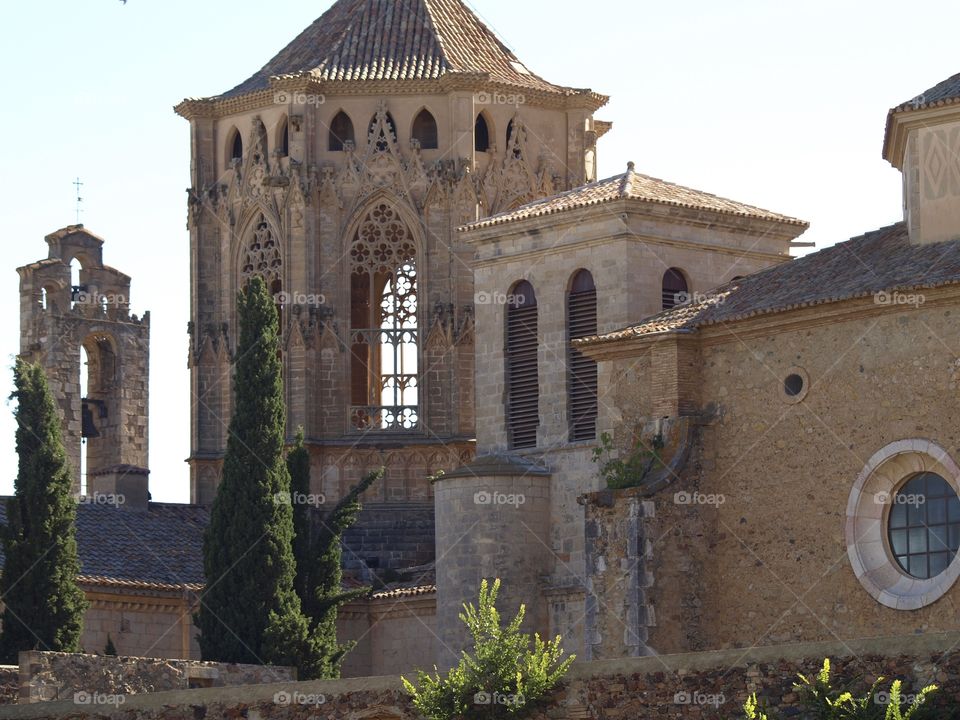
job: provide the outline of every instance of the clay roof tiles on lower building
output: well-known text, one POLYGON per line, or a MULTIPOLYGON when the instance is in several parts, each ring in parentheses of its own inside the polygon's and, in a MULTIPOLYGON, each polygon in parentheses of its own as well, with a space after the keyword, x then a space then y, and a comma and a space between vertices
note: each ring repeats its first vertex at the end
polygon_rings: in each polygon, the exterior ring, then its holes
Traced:
POLYGON ((463 231, 499 225, 519 220, 543 216, 624 199, 718 212, 724 214, 768 220, 801 227, 809 227, 807 222, 781 214, 639 173, 631 161, 624 173, 537 201, 526 204, 516 209, 492 216, 459 228, 463 231))
POLYGON ((734 322, 757 316, 852 299, 875 296, 879 303, 895 301, 894 293, 915 293, 921 290, 960 283, 960 240, 924 245, 911 244, 905 223, 899 222, 780 265, 774 266, 719 287, 694 302, 670 309, 623 329, 575 341, 579 345, 599 344, 664 332, 689 331, 716 324, 734 322))

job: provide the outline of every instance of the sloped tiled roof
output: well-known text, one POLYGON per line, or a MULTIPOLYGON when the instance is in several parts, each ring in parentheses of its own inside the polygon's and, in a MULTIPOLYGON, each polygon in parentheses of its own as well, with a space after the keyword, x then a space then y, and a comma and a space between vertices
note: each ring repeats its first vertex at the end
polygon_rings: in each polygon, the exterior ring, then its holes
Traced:
POLYGON ((960 240, 933 244, 915 245, 910 243, 905 223, 900 222, 789 262, 774 266, 717 288, 700 301, 680 306, 653 316, 634 326, 575 342, 579 344, 599 344, 662 332, 691 330, 720 323, 732 322, 756 316, 885 293, 908 292, 960 283, 960 240))
POLYGON ((638 173, 631 161, 625 173, 570 190, 464 226, 461 230, 468 230, 493 226, 523 219, 543 216, 589 206, 625 199, 712 211, 724 214, 769 220, 807 228, 808 223, 801 220, 638 173))
POLYGON ((339 0, 252 77, 221 96, 230 97, 268 88, 270 78, 275 76, 306 75, 322 81, 407 80, 432 80, 447 74, 468 74, 488 76, 489 81, 538 91, 572 93, 571 89, 554 85, 529 72, 510 50, 459 0, 339 0))
MULTIPOLYGON (((203 563, 203 533, 209 519, 208 509, 200 506, 175 504, 150 503, 148 512, 135 512, 104 505, 80 503, 77 507, 77 540, 81 566, 80 581, 96 584, 145 589, 168 589, 172 587, 199 586, 204 582, 203 563)), ((6 524, 7 498, 0 498, 0 523, 6 524)))
POLYGON ((891 109, 891 113, 907 110, 917 110, 937 105, 950 104, 960 101, 960 72, 937 84, 916 96, 891 109))

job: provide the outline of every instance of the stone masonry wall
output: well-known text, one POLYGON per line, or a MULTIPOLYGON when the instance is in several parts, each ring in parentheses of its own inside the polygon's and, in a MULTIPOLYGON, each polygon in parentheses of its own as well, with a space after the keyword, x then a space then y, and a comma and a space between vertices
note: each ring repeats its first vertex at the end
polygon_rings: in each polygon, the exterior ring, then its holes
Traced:
MULTIPOLYGON (((885 676, 884 689, 894 679, 904 680, 904 692, 910 694, 931 681, 941 687, 932 699, 933 717, 947 718, 960 699, 960 654, 950 651, 960 643, 960 632, 922 636, 893 637, 854 642, 831 642, 576 663, 547 705, 534 711, 533 720, 567 720, 589 718, 593 720, 633 720, 658 717, 667 720, 712 720, 740 718, 742 702, 754 691, 773 708, 791 709, 798 698, 792 687, 799 672, 809 676, 818 671, 825 657, 831 658, 837 685, 859 680, 859 687, 870 683, 878 676, 885 676)), ((201 689, 134 696, 117 702, 125 720, 163 720, 186 717, 213 720, 244 717, 250 720, 276 718, 338 720, 416 720, 417 716, 401 686, 399 677, 385 677, 201 689)), ((0 718, 76 718, 101 716, 118 707, 57 702, 0 708, 0 718)), ((875 701, 883 703, 884 695, 879 692, 875 701)), ((482 704, 476 717, 484 717, 482 704)))
POLYGON ((19 667, 20 704, 60 700, 72 700, 79 705, 96 704, 96 696, 127 696, 197 687, 225 687, 295 680, 296 668, 272 666, 263 666, 149 658, 105 656, 35 651, 20 652, 19 667))

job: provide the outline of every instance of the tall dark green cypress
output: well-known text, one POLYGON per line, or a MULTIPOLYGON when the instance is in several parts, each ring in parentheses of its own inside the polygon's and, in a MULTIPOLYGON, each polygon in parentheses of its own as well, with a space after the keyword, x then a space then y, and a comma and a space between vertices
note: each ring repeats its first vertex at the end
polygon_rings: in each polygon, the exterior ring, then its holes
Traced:
POLYGON ((297 568, 295 586, 305 615, 309 618, 312 637, 316 643, 317 655, 316 677, 335 678, 340 676, 340 666, 344 656, 356 643, 337 643, 336 622, 339 607, 353 599, 368 594, 371 588, 360 588, 344 591, 342 585, 342 558, 341 541, 344 531, 355 523, 361 508, 359 496, 384 474, 384 468, 368 473, 328 512, 322 515, 312 510, 315 504, 302 501, 310 494, 310 473, 309 454, 303 444, 303 434, 301 430, 287 460, 291 478, 295 530, 294 551, 297 568))
POLYGON ((295 565, 292 549, 293 531, 292 509, 289 502, 290 480, 283 454, 285 413, 282 388, 277 311, 263 281, 256 277, 238 296, 239 339, 235 366, 234 389, 235 396, 223 472, 205 538, 204 557, 206 583, 196 621, 200 631, 199 640, 203 659, 227 662, 297 665, 303 678, 314 673, 316 651, 294 587, 295 565))
POLYGON ((0 652, 5 662, 16 663, 18 651, 35 649, 74 652, 78 651, 87 601, 77 582, 80 566, 76 540, 76 501, 72 493, 72 473, 62 441, 60 419, 41 366, 18 359, 14 371, 17 427, 16 442, 19 464, 14 496, 7 500, 7 524, 3 529, 4 565, 0 581, 0 591, 4 605, 0 652))

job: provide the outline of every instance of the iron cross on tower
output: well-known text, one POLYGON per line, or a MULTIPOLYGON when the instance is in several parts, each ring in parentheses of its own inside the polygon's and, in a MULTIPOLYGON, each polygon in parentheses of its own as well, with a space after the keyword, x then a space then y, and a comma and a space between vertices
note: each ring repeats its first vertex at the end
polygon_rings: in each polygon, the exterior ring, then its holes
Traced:
POLYGON ((82 198, 80 195, 80 189, 83 185, 78 176, 72 184, 76 187, 76 224, 80 224, 80 218, 82 198))

